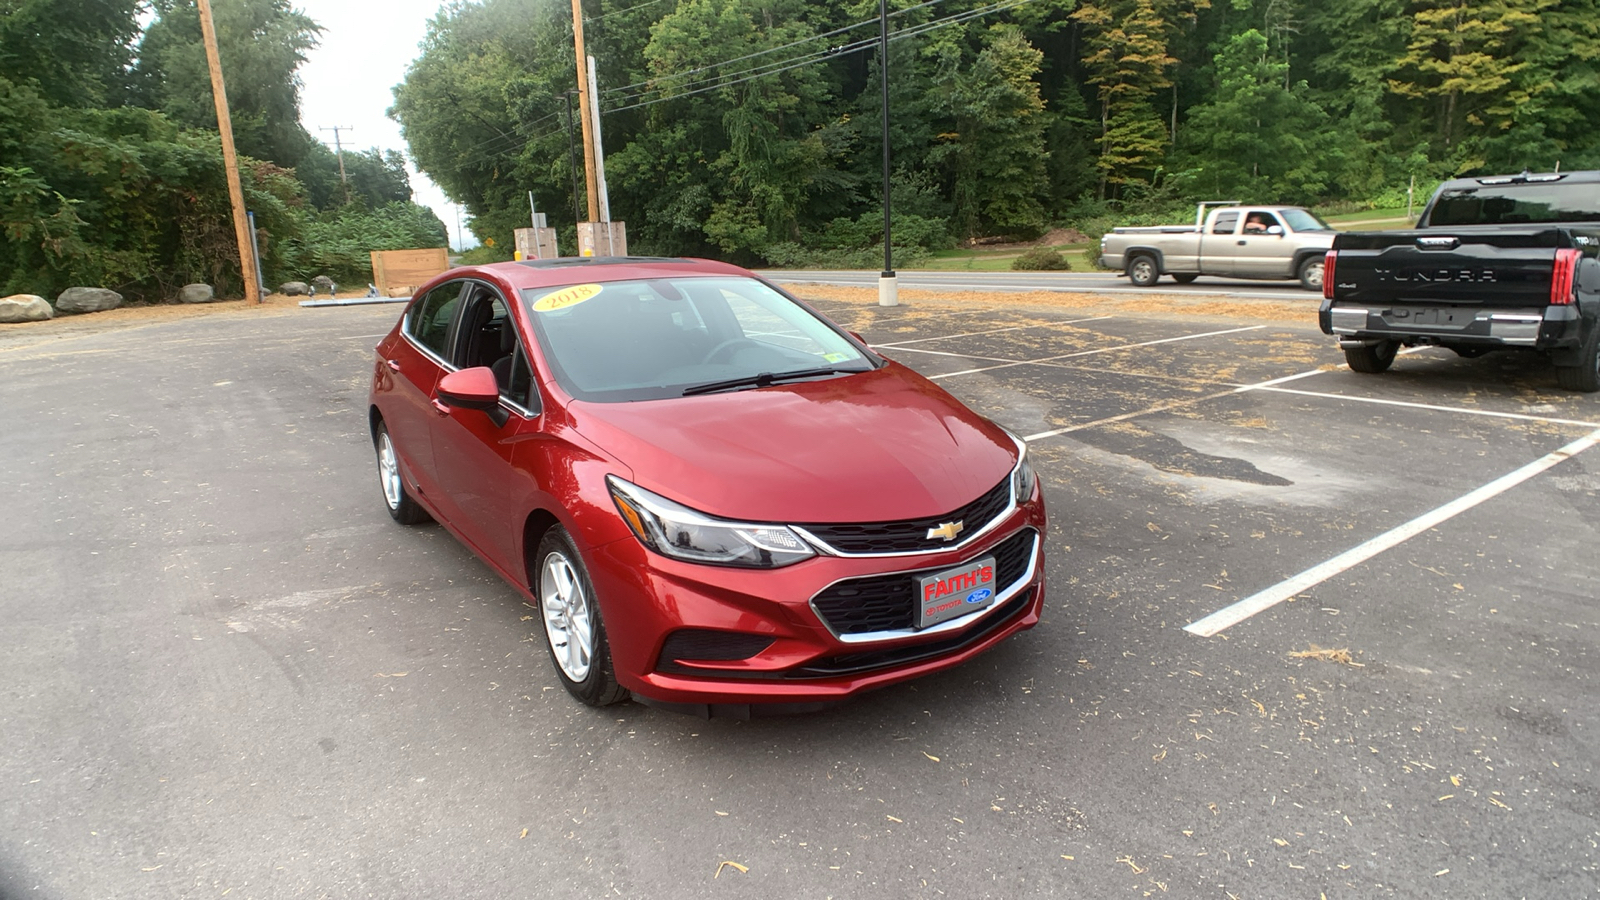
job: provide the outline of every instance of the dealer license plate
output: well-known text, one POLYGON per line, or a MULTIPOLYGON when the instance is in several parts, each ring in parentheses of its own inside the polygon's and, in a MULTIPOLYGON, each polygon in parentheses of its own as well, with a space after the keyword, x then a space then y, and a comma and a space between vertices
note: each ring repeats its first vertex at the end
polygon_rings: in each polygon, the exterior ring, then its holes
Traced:
POLYGON ((933 574, 920 579, 918 595, 919 602, 917 627, 921 629, 980 610, 992 604, 995 599, 995 557, 988 556, 964 565, 933 574))

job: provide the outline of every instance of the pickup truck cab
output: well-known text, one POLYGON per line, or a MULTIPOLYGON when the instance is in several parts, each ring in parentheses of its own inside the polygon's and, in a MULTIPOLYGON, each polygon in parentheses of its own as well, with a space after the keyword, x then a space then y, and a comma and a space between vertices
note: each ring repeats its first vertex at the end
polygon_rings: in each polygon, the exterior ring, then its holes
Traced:
POLYGON ((1414 230, 1340 234, 1327 256, 1319 325, 1324 333, 1337 336, 1351 370, 1374 374, 1387 371, 1401 346, 1442 346, 1467 358, 1502 349, 1548 352, 1563 388, 1588 393, 1600 389, 1600 171, 1461 178, 1444 183, 1429 201, 1414 230))
POLYGON ((1123 272, 1135 286, 1150 287, 1165 273, 1183 285, 1202 275, 1255 279, 1298 279, 1306 290, 1321 291, 1324 256, 1333 243, 1335 231, 1313 213, 1300 207, 1238 205, 1232 201, 1208 202, 1198 204, 1195 224, 1147 227, 1118 227, 1102 238, 1100 266, 1123 272))

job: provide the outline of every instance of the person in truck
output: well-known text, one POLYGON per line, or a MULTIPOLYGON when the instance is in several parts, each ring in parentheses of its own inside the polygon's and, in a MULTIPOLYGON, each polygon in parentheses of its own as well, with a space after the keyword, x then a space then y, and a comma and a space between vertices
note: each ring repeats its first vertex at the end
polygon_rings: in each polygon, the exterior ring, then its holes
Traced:
POLYGON ((1265 234, 1273 223, 1271 215, 1261 212, 1253 212, 1248 215, 1243 229, 1245 233, 1265 234))

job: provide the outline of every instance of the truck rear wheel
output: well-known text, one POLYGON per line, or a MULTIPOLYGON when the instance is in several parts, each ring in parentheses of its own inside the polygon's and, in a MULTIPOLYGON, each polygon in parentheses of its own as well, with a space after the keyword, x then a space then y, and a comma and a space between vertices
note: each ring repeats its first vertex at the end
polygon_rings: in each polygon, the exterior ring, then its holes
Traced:
POLYGON ((1323 285, 1325 266, 1325 258, 1318 256, 1308 256, 1300 264, 1297 271, 1297 276, 1302 287, 1307 290, 1319 292, 1323 291, 1323 285))
POLYGON ((1563 389, 1580 392, 1590 393, 1600 391, 1600 320, 1592 324, 1579 352, 1579 363, 1572 366, 1557 366, 1558 382, 1563 389))
POLYGON ((1349 368, 1354 371, 1369 374, 1380 374, 1389 369, 1397 354, 1400 345, 1398 341, 1384 341, 1374 345, 1344 348, 1344 352, 1349 368))
POLYGON ((1155 258, 1147 254, 1140 254, 1133 257, 1128 261, 1125 273, 1133 285, 1140 287, 1149 287, 1154 285, 1161 276, 1155 258))

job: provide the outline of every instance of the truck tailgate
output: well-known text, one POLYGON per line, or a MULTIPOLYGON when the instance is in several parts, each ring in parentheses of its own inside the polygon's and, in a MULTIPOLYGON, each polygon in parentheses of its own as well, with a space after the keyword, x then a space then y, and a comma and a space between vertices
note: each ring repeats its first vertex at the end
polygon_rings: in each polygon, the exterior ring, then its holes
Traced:
POLYGON ((1368 305, 1416 304, 1429 307, 1490 305, 1499 308, 1543 308, 1549 304, 1555 254, 1563 239, 1560 229, 1538 225, 1519 229, 1496 226, 1491 230, 1478 228, 1436 229, 1341 234, 1335 241, 1336 260, 1331 291, 1335 301, 1368 305))

